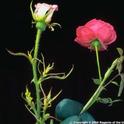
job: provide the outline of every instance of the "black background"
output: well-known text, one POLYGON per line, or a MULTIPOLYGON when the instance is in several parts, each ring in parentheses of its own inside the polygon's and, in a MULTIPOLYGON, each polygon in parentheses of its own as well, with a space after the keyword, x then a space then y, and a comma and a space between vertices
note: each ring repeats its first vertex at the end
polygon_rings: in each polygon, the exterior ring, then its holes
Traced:
MULTIPOLYGON (((124 18, 122 3, 119 1, 90 1, 78 0, 74 1, 60 0, 46 0, 40 1, 41 0, 36 0, 32 3, 34 4, 38 2, 46 2, 52 4, 58 4, 59 8, 59 11, 55 13, 52 20, 62 25, 62 29, 56 27, 54 33, 49 30, 43 33, 40 45, 40 52, 42 51, 45 57, 47 63, 50 62, 55 62, 55 72, 66 72, 70 69, 72 64, 76 65, 72 73, 67 79, 59 81, 60 80, 51 80, 43 85, 47 93, 47 91, 53 86, 53 95, 62 89, 63 91, 59 98, 55 101, 51 110, 51 113, 54 114, 54 108, 57 103, 63 98, 71 98, 84 103, 88 100, 96 88, 96 87, 92 82, 91 78, 96 77, 97 73, 95 58, 95 54, 89 50, 80 46, 74 42, 75 36, 75 30, 77 26, 85 24, 88 21, 94 18, 101 19, 105 21, 109 22, 114 26, 118 36, 116 42, 109 46, 108 50, 100 53, 100 58, 102 65, 102 71, 104 72, 110 65, 112 61, 118 55, 116 51, 116 47, 124 48, 124 18)), ((24 0, 20 0, 16 1, 4 1, 1 5, 2 9, 1 10, 1 33, 0 56, 0 108, 1 106, 0 115, 0 123, 3 124, 14 124, 12 123, 21 124, 34 123, 33 117, 29 114, 24 105, 24 101, 21 97, 21 93, 25 91, 25 86, 30 82, 32 78, 31 67, 29 63, 25 58, 12 56, 7 53, 6 49, 8 49, 17 52, 27 52, 27 50, 31 50, 34 44, 36 30, 32 23, 32 19, 29 7, 30 1, 24 0)), ((124 114, 124 102, 120 102, 115 104, 111 107, 101 104, 95 104, 89 111, 94 117, 98 121, 124 121, 123 113, 124 114)), ((102 95, 109 96, 116 98, 117 90, 116 86, 111 86, 113 87, 108 87, 108 91, 107 91, 102 95)), ((124 92, 122 95, 122 99, 124 99, 124 92)), ((33 93, 35 91, 32 89, 33 93)))

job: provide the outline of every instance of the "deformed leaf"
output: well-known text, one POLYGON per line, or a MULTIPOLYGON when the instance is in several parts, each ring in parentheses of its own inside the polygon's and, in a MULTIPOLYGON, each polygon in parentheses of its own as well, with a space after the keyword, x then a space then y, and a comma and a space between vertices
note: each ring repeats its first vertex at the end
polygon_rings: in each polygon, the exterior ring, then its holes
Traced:
POLYGON ((119 73, 121 73, 123 67, 122 64, 117 64, 117 67, 116 67, 119 73))
POLYGON ((111 83, 117 86, 119 86, 119 85, 116 81, 112 81, 111 83))
POLYGON ((121 80, 118 93, 118 97, 120 97, 123 91, 124 87, 124 73, 121 73, 120 77, 121 75, 121 80))
POLYGON ((52 90, 51 88, 47 96, 48 101, 49 100, 51 99, 51 94, 52 90))
POLYGON ((112 100, 110 97, 106 98, 100 98, 99 96, 98 101, 99 102, 104 104, 108 104, 108 106, 112 106, 114 104, 112 103, 123 101, 120 99, 112 100))
POLYGON ((104 80, 107 80, 112 73, 116 67, 118 63, 118 58, 114 60, 111 65, 108 69, 104 75, 104 80))
POLYGON ((112 102, 108 105, 110 106, 114 105, 112 104, 114 103, 122 101, 121 99, 115 99, 117 100, 112 100, 112 102))
POLYGON ((54 27, 57 26, 61 28, 62 28, 60 24, 58 23, 51 23, 49 26, 49 28, 52 30, 50 31, 54 31, 54 27))
POLYGON ((52 102, 61 94, 62 90, 61 90, 52 98, 51 99, 49 102, 51 103, 52 102))
POLYGON ((101 82, 100 79, 94 78, 92 79, 93 81, 96 85, 100 85, 101 82))
POLYGON ((123 54, 123 49, 121 48, 117 48, 117 50, 120 56, 124 55, 123 54))
POLYGON ((116 68, 120 74, 122 72, 123 66, 124 56, 122 56, 118 58, 118 60, 116 68))
POLYGON ((20 52, 13 52, 9 50, 7 50, 8 53, 14 56, 23 56, 27 58, 29 57, 24 53, 20 52))
POLYGON ((104 104, 108 104, 112 103, 112 99, 110 97, 106 98, 102 98, 100 97, 96 100, 99 102, 104 104))
POLYGON ((50 119, 50 124, 54 124, 54 120, 52 119, 50 119))

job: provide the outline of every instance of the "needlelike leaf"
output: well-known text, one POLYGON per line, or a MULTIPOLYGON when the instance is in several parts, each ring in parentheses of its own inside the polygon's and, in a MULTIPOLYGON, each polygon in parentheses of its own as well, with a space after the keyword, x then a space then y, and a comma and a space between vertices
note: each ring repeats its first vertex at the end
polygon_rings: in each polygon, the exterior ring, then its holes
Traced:
POLYGON ((8 53, 14 56, 23 56, 27 58, 29 57, 24 53, 20 52, 13 52, 9 50, 7 50, 8 53))
POLYGON ((121 80, 118 93, 118 97, 120 97, 123 91, 124 87, 124 73, 121 73, 120 77, 121 75, 121 80))
POLYGON ((111 83, 117 86, 119 86, 119 85, 116 81, 112 81, 111 83))
POLYGON ((52 90, 51 88, 47 96, 48 101, 49 100, 51 99, 51 94, 52 90))
POLYGON ((51 23, 49 26, 49 29, 50 27, 51 31, 54 31, 54 27, 57 26, 60 28, 62 28, 60 24, 58 23, 51 23))
POLYGON ((117 50, 120 56, 124 55, 123 54, 123 49, 121 48, 117 48, 117 50))
POLYGON ((100 83, 100 79, 94 78, 92 79, 93 81, 96 85, 100 85, 101 81, 100 83))
POLYGON ((63 73, 53 73, 47 74, 47 78, 46 76, 42 81, 50 79, 57 79, 62 80, 67 78, 72 72, 74 68, 74 65, 72 65, 72 67, 68 73, 67 74, 63 73))
POLYGON ((60 90, 52 99, 51 97, 50 104, 52 102, 61 94, 62 90, 60 90))

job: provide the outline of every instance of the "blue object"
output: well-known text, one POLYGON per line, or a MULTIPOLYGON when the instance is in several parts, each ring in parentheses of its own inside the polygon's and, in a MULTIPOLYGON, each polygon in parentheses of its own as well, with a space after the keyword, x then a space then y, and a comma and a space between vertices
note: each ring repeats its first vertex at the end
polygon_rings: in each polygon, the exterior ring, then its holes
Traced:
POLYGON ((65 119, 65 120, 60 123, 61 124, 77 124, 74 122, 80 122, 80 117, 75 115, 73 116, 71 116, 65 119))
POLYGON ((66 98, 62 100, 57 104, 57 105, 55 109, 55 114, 58 119, 63 120, 66 118, 67 118, 74 115, 79 115, 80 112, 83 106, 81 103, 71 99, 66 98))
POLYGON ((95 121, 94 117, 89 113, 87 112, 85 112, 80 115, 79 116, 81 121, 84 122, 90 122, 88 123, 95 121))
POLYGON ((81 111, 83 107, 83 106, 80 102, 70 99, 66 98, 62 100, 56 105, 55 112, 56 118, 57 118, 62 121, 61 122, 60 124, 75 124, 76 121, 78 123, 82 122, 91 123, 95 121, 94 117, 88 112, 85 112, 80 114, 81 111))
POLYGON ((95 120, 91 114, 87 112, 86 112, 82 114, 78 116, 79 115, 74 115, 67 118, 60 123, 61 124, 75 124, 78 123, 76 124, 80 123, 84 123, 82 122, 89 124, 95 122, 95 120))

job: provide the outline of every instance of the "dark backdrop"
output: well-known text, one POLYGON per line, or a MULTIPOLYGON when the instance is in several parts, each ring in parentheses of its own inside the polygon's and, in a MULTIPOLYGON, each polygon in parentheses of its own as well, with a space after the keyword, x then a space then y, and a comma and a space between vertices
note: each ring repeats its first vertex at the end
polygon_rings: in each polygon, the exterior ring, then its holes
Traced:
MULTIPOLYGON (((70 69, 72 64, 76 65, 75 66, 74 70, 70 76, 66 79, 62 81, 56 80, 51 80, 44 85, 46 92, 53 86, 53 94, 57 93, 60 89, 64 90, 60 96, 54 103, 51 112, 53 115, 55 105, 63 98, 71 98, 84 103, 88 100, 94 91, 96 87, 92 82, 91 78, 96 77, 97 71, 94 52, 91 52, 87 49, 80 46, 74 42, 75 36, 75 30, 77 26, 82 25, 91 19, 96 18, 109 22, 114 26, 118 36, 116 42, 110 45, 107 51, 100 53, 100 59, 102 63, 102 71, 104 72, 110 65, 112 61, 118 55, 116 51, 116 47, 124 48, 124 22, 124 16, 121 5, 120 1, 90 1, 78 0, 74 1, 60 0, 46 0, 41 1, 39 0, 35 0, 34 3, 39 2, 44 2, 58 4, 60 10, 54 14, 53 21, 62 24, 62 29, 56 27, 54 33, 48 30, 42 34, 42 39, 40 45, 40 52, 42 51, 44 55, 47 62, 55 62, 55 72, 66 72, 70 69)), ((1 98, 0 105, 1 108, 0 113, 0 123, 3 124, 25 124, 27 123, 34 124, 32 116, 28 113, 24 105, 24 101, 21 97, 21 93, 25 91, 25 86, 30 82, 32 78, 31 67, 29 63, 25 58, 21 57, 15 57, 8 54, 6 50, 7 49, 19 52, 27 52, 27 50, 31 50, 34 44, 35 34, 35 27, 32 27, 32 19, 29 7, 30 1, 25 0, 21 0, 15 1, 5 1, 1 3, 1 8, 3 5, 3 9, 1 9, 1 33, 0 56, 0 100, 1 98)), ((115 104, 111 107, 101 104, 96 104, 88 111, 99 121, 123 121, 124 107, 124 103, 120 102, 115 104)), ((108 88, 108 91, 103 95, 107 96, 111 96, 116 98, 117 90, 114 86, 108 88)), ((124 99, 124 92, 121 97, 124 99)))

